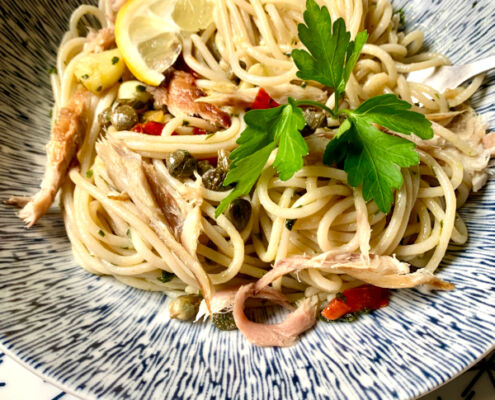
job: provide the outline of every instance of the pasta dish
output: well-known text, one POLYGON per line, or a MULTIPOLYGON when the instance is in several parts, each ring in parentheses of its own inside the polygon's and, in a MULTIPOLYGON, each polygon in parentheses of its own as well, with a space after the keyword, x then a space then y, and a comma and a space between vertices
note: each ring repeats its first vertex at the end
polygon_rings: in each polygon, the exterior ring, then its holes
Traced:
POLYGON ((388 305, 389 290, 425 285, 438 290, 454 290, 454 285, 434 275, 451 242, 462 245, 468 238, 467 228, 457 212, 472 191, 478 191, 487 182, 490 157, 495 153, 495 136, 486 132, 486 125, 467 103, 485 79, 481 74, 466 85, 440 93, 424 84, 407 81, 407 73, 450 64, 444 55, 423 50, 424 32, 405 30, 403 10, 394 10, 390 0, 100 0, 98 6, 82 5, 74 11, 58 51, 56 66, 50 74, 54 97, 51 138, 47 146, 47 163, 40 191, 32 197, 13 197, 7 201, 21 207, 20 216, 30 228, 49 208, 58 194, 75 261, 91 274, 108 275, 138 289, 160 291, 170 297, 169 316, 180 320, 209 319, 221 330, 239 329, 250 342, 262 346, 290 346, 320 319, 327 321, 350 321, 362 313, 388 305), (284 322, 263 325, 246 317, 245 308, 265 306, 273 302, 289 310, 284 322))

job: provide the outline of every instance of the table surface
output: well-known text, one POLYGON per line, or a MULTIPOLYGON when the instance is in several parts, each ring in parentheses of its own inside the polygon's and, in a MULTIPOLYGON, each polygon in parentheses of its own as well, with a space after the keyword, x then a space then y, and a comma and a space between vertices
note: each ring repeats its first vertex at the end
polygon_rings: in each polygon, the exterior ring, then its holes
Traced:
MULTIPOLYGON (((7 355, 0 352, 0 399, 5 400, 78 400, 79 399, 62 391, 56 387, 46 382, 19 364, 7 355)), ((421 398, 420 400, 495 400, 495 351, 476 365, 457 378, 431 393, 421 398)))

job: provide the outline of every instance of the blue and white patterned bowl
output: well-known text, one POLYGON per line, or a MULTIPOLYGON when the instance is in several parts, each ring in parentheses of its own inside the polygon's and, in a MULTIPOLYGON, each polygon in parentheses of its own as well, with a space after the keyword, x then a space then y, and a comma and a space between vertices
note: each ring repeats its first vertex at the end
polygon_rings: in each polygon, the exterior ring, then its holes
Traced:
MULTIPOLYGON (((390 306, 353 323, 320 324, 291 349, 257 348, 248 343, 239 332, 220 332, 210 325, 192 325, 169 321, 164 308, 165 296, 131 289, 110 278, 100 278, 86 273, 73 261, 59 212, 56 208, 33 229, 26 231, 11 209, 1 205, 0 278, 0 340, 2 348, 48 380, 84 398, 123 399, 235 398, 240 399, 370 399, 413 398, 447 381, 476 361, 495 345, 495 183, 493 179, 483 192, 475 195, 463 210, 471 236, 467 246, 452 246, 439 276, 456 284, 456 291, 430 294, 407 289, 394 294, 390 306)), ((54 61, 57 45, 79 0, 7 0, 0 3, 1 22, 0 27, 0 197, 35 191, 43 166, 44 144, 49 134, 49 111, 51 103, 48 70, 54 61)), ((456 64, 494 53, 495 5, 493 1, 444 0, 440 1, 402 0, 394 2, 397 8, 404 6, 409 27, 419 26, 426 31, 427 43, 434 49, 447 53, 456 64)), ((491 128, 495 127, 495 88, 493 72, 474 100, 475 107, 487 117, 491 128)))

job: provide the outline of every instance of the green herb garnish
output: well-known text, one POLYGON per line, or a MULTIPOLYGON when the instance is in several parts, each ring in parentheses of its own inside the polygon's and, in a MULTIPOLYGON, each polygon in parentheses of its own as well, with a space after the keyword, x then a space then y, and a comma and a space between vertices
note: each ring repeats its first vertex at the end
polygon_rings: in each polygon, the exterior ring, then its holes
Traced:
POLYGON ((57 74, 58 72, 57 73, 57 68, 52 66, 52 67, 49 68, 48 71, 49 74, 57 74))
POLYGON ((112 65, 114 65, 118 63, 120 59, 118 58, 120 57, 114 56, 111 61, 112 63, 112 65))
POLYGON ((324 164, 330 165, 334 162, 343 163, 344 170, 348 173, 348 183, 354 187, 363 185, 363 196, 366 201, 374 199, 379 209, 384 213, 388 213, 394 200, 393 191, 400 188, 403 182, 402 173, 398 167, 408 167, 419 164, 419 156, 415 149, 415 144, 403 138, 385 133, 371 124, 376 123, 393 131, 408 134, 414 133, 423 139, 430 139, 433 135, 430 122, 421 114, 410 111, 411 105, 392 94, 387 94, 372 98, 364 102, 355 111, 343 110, 349 117, 341 126, 335 138, 328 144, 323 159, 324 164))
POLYGON ((86 171, 86 176, 88 179, 92 178, 93 174, 93 170, 91 169, 90 169, 86 171))
POLYGON ((100 229, 98 232, 99 235, 103 237, 105 236, 105 232, 104 231, 100 229))
POLYGON ((335 297, 340 300, 341 300, 345 303, 347 302, 347 298, 346 297, 342 292, 338 292, 335 297))
POLYGON ((355 187, 363 185, 363 195, 366 201, 374 200, 381 211, 388 213, 394 200, 394 191, 402 186, 403 179, 400 169, 419 164, 419 156, 413 143, 403 138, 386 133, 377 128, 375 124, 402 134, 414 134, 425 140, 433 137, 431 123, 421 114, 410 111, 411 105, 392 94, 377 96, 362 103, 356 110, 340 109, 340 100, 343 96, 348 81, 368 36, 366 31, 359 32, 354 41, 350 40, 350 33, 346 31, 344 20, 340 18, 332 24, 328 9, 324 6, 320 8, 314 0, 307 0, 304 16, 305 23, 298 26, 299 39, 307 50, 292 50, 292 57, 298 69, 297 76, 306 81, 316 81, 332 89, 335 97, 335 107, 331 109, 320 103, 309 100, 296 100, 289 98, 288 104, 268 109, 248 111, 244 117, 247 127, 236 142, 240 146, 230 154, 231 165, 223 186, 235 184, 235 188, 220 203, 215 212, 217 217, 224 211, 232 200, 249 193, 261 174, 273 150, 278 149, 273 165, 282 180, 289 180, 303 165, 303 157, 308 154, 308 147, 300 132, 306 126, 301 106, 313 106, 324 110, 333 118, 343 121, 334 138, 328 145, 322 161, 329 166, 336 163, 348 173, 348 184, 355 187))
POLYGON ((394 11, 394 14, 398 14, 399 16, 399 23, 398 28, 399 30, 403 30, 405 27, 405 14, 403 8, 397 9, 399 10, 394 11))
POLYGON ((140 92, 144 92, 146 91, 146 87, 143 85, 137 85, 136 88, 137 91, 140 92))
POLYGON ((294 225, 297 220, 295 219, 287 219, 285 223, 285 227, 290 231, 291 231, 294 225))
POLYGON ((175 274, 162 270, 161 272, 161 276, 159 277, 156 278, 163 283, 166 283, 172 280, 175 276, 175 274))
POLYGON ((287 180, 303 166, 303 156, 308 155, 308 147, 299 131, 304 128, 305 120, 302 112, 293 99, 289 99, 289 104, 266 110, 253 110, 246 113, 244 119, 248 126, 237 141, 239 147, 232 152, 230 156, 231 163, 229 171, 224 181, 224 186, 236 183, 235 189, 226 197, 222 200, 216 210, 216 216, 220 215, 228 206, 231 201, 249 192, 259 177, 272 151, 278 146, 278 151, 273 165, 279 173, 281 179, 287 180))

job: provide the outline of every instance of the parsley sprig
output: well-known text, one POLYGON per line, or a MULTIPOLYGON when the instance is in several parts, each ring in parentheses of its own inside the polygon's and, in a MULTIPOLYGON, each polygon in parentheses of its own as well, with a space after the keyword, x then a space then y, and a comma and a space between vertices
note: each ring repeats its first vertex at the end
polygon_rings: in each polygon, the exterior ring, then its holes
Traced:
POLYGON ((381 211, 389 212, 394 199, 393 193, 403 185, 403 178, 400 169, 419 164, 419 156, 415 149, 415 144, 408 140, 382 131, 376 125, 407 135, 414 134, 423 139, 433 138, 431 123, 421 114, 410 111, 411 105, 392 94, 377 96, 365 101, 355 110, 338 108, 348 81, 368 37, 367 31, 358 32, 353 42, 342 18, 332 23, 328 10, 325 6, 320 8, 314 0, 307 0, 304 16, 305 24, 299 24, 298 29, 299 38, 307 50, 299 49, 293 50, 291 55, 298 69, 297 76, 302 79, 316 81, 333 90, 335 98, 335 107, 331 109, 320 103, 309 100, 296 100, 289 98, 288 104, 266 110, 253 110, 246 113, 244 119, 247 126, 237 141, 238 147, 230 156, 232 163, 223 185, 235 184, 235 188, 220 203, 216 210, 216 216, 220 215, 234 199, 250 192, 266 165, 272 151, 279 147, 273 165, 282 180, 289 180, 303 165, 303 157, 308 154, 308 148, 300 132, 306 126, 301 107, 310 105, 323 109, 333 118, 343 121, 335 136, 327 146, 322 163, 342 165, 348 176, 348 182, 352 187, 362 186, 365 201, 374 200, 381 211))

